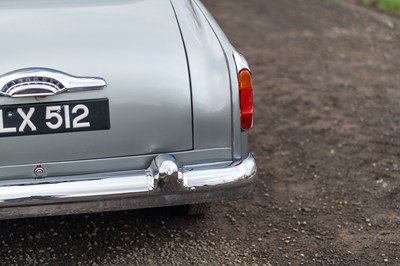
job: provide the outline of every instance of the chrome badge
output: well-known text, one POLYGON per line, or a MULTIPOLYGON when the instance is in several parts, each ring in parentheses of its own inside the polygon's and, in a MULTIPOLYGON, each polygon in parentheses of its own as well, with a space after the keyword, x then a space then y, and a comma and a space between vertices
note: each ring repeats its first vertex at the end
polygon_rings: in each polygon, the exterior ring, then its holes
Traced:
POLYGON ((63 72, 54 69, 44 68, 26 68, 13 71, 0 76, 0 96, 4 96, 16 98, 19 97, 41 97, 55 95, 64 92, 68 92, 90 90, 96 90, 105 88, 107 84, 104 79, 96 77, 81 77, 73 76, 63 72))

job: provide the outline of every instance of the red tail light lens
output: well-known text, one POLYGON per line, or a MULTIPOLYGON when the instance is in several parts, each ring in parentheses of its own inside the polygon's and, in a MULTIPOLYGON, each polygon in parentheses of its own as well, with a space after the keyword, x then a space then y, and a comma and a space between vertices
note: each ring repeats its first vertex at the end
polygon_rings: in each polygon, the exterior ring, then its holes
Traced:
POLYGON ((246 130, 250 129, 253 125, 253 94, 252 79, 250 71, 246 69, 240 71, 239 76, 239 90, 240 104, 241 126, 242 129, 246 130))

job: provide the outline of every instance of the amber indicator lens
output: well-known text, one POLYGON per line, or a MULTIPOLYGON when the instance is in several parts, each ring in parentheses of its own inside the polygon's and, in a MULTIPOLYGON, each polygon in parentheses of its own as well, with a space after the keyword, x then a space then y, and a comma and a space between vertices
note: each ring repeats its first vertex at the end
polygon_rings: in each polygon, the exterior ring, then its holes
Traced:
POLYGON ((242 129, 246 130, 250 129, 253 125, 253 94, 252 79, 250 71, 246 69, 239 72, 239 91, 240 103, 241 125, 242 129))

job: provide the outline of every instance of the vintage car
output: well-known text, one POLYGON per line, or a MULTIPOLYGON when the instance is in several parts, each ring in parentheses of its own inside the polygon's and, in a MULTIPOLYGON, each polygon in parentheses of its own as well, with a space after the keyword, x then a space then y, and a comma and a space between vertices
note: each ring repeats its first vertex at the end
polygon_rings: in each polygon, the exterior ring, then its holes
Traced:
POLYGON ((232 199, 246 195, 251 191, 256 171, 256 162, 248 150, 248 131, 253 125, 253 103, 251 73, 245 59, 232 46, 220 28, 199 0, 42 0, 38 1, 6 0, 0 2, 0 32, 2 36, 0 59, 0 219, 95 212, 179 205, 188 206, 189 213, 198 214, 204 211, 205 203, 223 199, 232 199))

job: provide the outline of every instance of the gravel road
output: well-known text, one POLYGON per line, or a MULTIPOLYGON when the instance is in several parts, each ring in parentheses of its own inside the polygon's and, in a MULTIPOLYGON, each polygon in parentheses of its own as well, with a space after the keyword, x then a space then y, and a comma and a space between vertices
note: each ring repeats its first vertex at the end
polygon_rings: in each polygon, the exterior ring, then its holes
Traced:
POLYGON ((217 203, 204 217, 194 218, 181 215, 178 208, 157 209, 72 216, 0 221, 0 265, 275 265, 400 265, 400 133, 400 30, 399 19, 339 0, 247 0, 216 1, 204 0, 205 4, 215 16, 233 43, 248 59, 253 68, 256 89, 255 96, 256 113, 255 128, 251 133, 250 146, 258 161, 259 177, 253 195, 247 199, 217 203))

